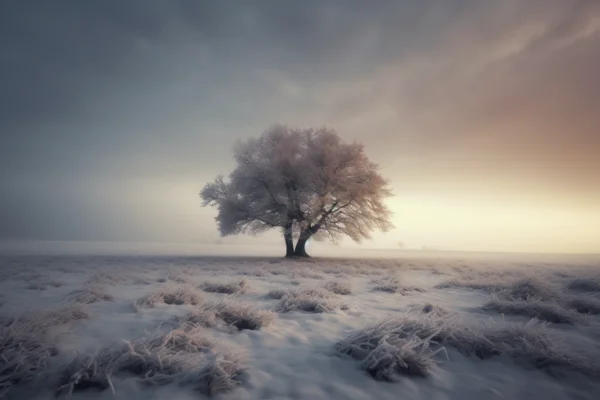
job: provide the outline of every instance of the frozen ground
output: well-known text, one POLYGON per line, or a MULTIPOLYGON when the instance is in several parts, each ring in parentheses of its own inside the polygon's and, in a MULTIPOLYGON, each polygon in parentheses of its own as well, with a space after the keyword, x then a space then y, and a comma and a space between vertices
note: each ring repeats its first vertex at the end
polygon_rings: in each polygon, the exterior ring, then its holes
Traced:
POLYGON ((531 399, 600 399, 600 264, 598 258, 570 260, 521 258, 474 258, 405 256, 395 259, 312 259, 300 262, 278 258, 169 256, 3 254, 0 259, 0 398, 36 400, 70 396, 81 399, 223 399, 531 399))

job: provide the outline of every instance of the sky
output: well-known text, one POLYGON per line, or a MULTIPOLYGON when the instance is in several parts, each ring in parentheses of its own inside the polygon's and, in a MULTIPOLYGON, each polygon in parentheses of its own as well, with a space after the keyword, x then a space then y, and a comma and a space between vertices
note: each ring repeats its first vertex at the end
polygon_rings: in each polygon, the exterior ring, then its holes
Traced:
MULTIPOLYGON (((346 140, 359 140, 390 182, 395 195, 389 202, 397 228, 360 245, 366 247, 424 247, 457 250, 549 252, 600 252, 600 2, 592 0, 347 0, 263 1, 123 0, 85 1, 5 0, 0 21, 0 239, 178 242, 215 243, 218 239, 213 209, 202 208, 198 193, 206 182, 235 168, 231 150, 234 140, 257 136, 275 122, 298 127, 332 126, 346 140)), ((224 243, 280 243, 275 232, 259 238, 225 238, 224 243)))

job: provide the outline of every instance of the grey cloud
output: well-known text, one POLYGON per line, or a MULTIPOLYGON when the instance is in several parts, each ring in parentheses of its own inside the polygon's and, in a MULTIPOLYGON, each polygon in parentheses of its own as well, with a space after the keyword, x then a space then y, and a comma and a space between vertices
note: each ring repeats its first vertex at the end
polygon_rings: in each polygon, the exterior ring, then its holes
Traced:
MULTIPOLYGON (((429 182, 440 187, 451 181, 472 181, 475 187, 492 179, 526 186, 543 180, 548 191, 575 191, 599 200, 590 188, 600 170, 597 157, 599 89, 595 71, 600 70, 598 33, 582 36, 600 14, 598 3, 584 0, 480 1, 457 0, 405 1, 231 1, 156 0, 56 1, 11 0, 4 3, 0 21, 0 175, 5 183, 0 199, 0 216, 13 222, 0 227, 0 236, 105 237, 122 230, 104 221, 127 220, 133 204, 158 202, 144 194, 169 181, 201 181, 230 167, 229 146, 236 137, 259 134, 268 124, 278 121, 301 125, 331 124, 345 136, 366 142, 375 159, 387 167, 403 159, 415 159, 419 167, 390 173, 400 189, 407 182, 429 182), (97 190, 117 190, 110 197, 110 207, 95 199, 97 190), (118 190, 140 192, 136 201, 120 203, 118 190), (55 229, 57 219, 51 215, 74 222, 55 229), (507 159, 514 165, 510 168, 501 167, 507 159)), ((149 215, 145 227, 164 221, 149 215)), ((139 228, 123 236, 139 236, 139 228)))

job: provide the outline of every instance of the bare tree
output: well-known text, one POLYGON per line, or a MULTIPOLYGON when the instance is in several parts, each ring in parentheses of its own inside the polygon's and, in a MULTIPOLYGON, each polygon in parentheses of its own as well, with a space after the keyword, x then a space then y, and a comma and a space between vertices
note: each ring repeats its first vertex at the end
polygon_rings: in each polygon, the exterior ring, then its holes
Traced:
POLYGON ((388 183, 378 172, 378 166, 368 159, 361 144, 355 143, 345 144, 333 130, 324 128, 318 129, 294 130, 282 125, 276 125, 267 130, 260 138, 237 142, 234 151, 237 167, 230 175, 227 183, 222 175, 213 182, 206 185, 201 192, 204 205, 216 206, 218 210, 217 220, 221 236, 243 233, 256 234, 272 228, 281 229, 286 246, 286 256, 307 256, 306 243, 312 236, 316 239, 331 238, 334 242, 345 235, 356 241, 369 237, 374 228, 386 231, 393 226, 390 221, 391 213, 384 203, 385 198, 391 196, 388 183), (296 247, 292 242, 297 237, 296 247))

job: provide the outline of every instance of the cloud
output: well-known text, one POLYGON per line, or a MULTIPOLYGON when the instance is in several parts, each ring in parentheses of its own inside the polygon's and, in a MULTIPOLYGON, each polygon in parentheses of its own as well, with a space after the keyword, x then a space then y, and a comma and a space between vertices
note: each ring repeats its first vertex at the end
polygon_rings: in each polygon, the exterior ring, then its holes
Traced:
POLYGON ((577 207, 599 212, 600 122, 595 114, 600 107, 600 81, 595 78, 600 67, 600 3, 582 0, 481 1, 453 0, 364 2, 339 0, 290 2, 203 1, 181 0, 148 2, 140 0, 95 2, 14 0, 7 3, 0 19, 0 133, 0 177, 6 183, 0 205, 2 215, 13 215, 11 228, 0 228, 2 236, 55 232, 50 215, 75 215, 73 204, 80 205, 88 227, 68 224, 60 238, 92 232, 91 225, 102 226, 102 236, 110 236, 110 225, 100 220, 125 220, 132 214, 131 224, 177 226, 181 218, 151 215, 161 207, 178 207, 177 198, 157 199, 173 185, 187 188, 176 192, 183 196, 196 196, 190 188, 231 167, 230 146, 235 138, 257 135, 273 121, 305 126, 326 124, 337 128, 344 137, 365 142, 372 157, 386 169, 400 197, 423 193, 522 202, 524 194, 557 207, 577 207), (32 209, 42 210, 25 230, 14 227, 32 209), (100 192, 107 193, 104 208, 95 199, 100 192), (133 210, 145 203, 147 219, 133 210), (64 199, 56 202, 55 188, 63 188, 64 199), (120 191, 129 191, 127 202, 120 191))

